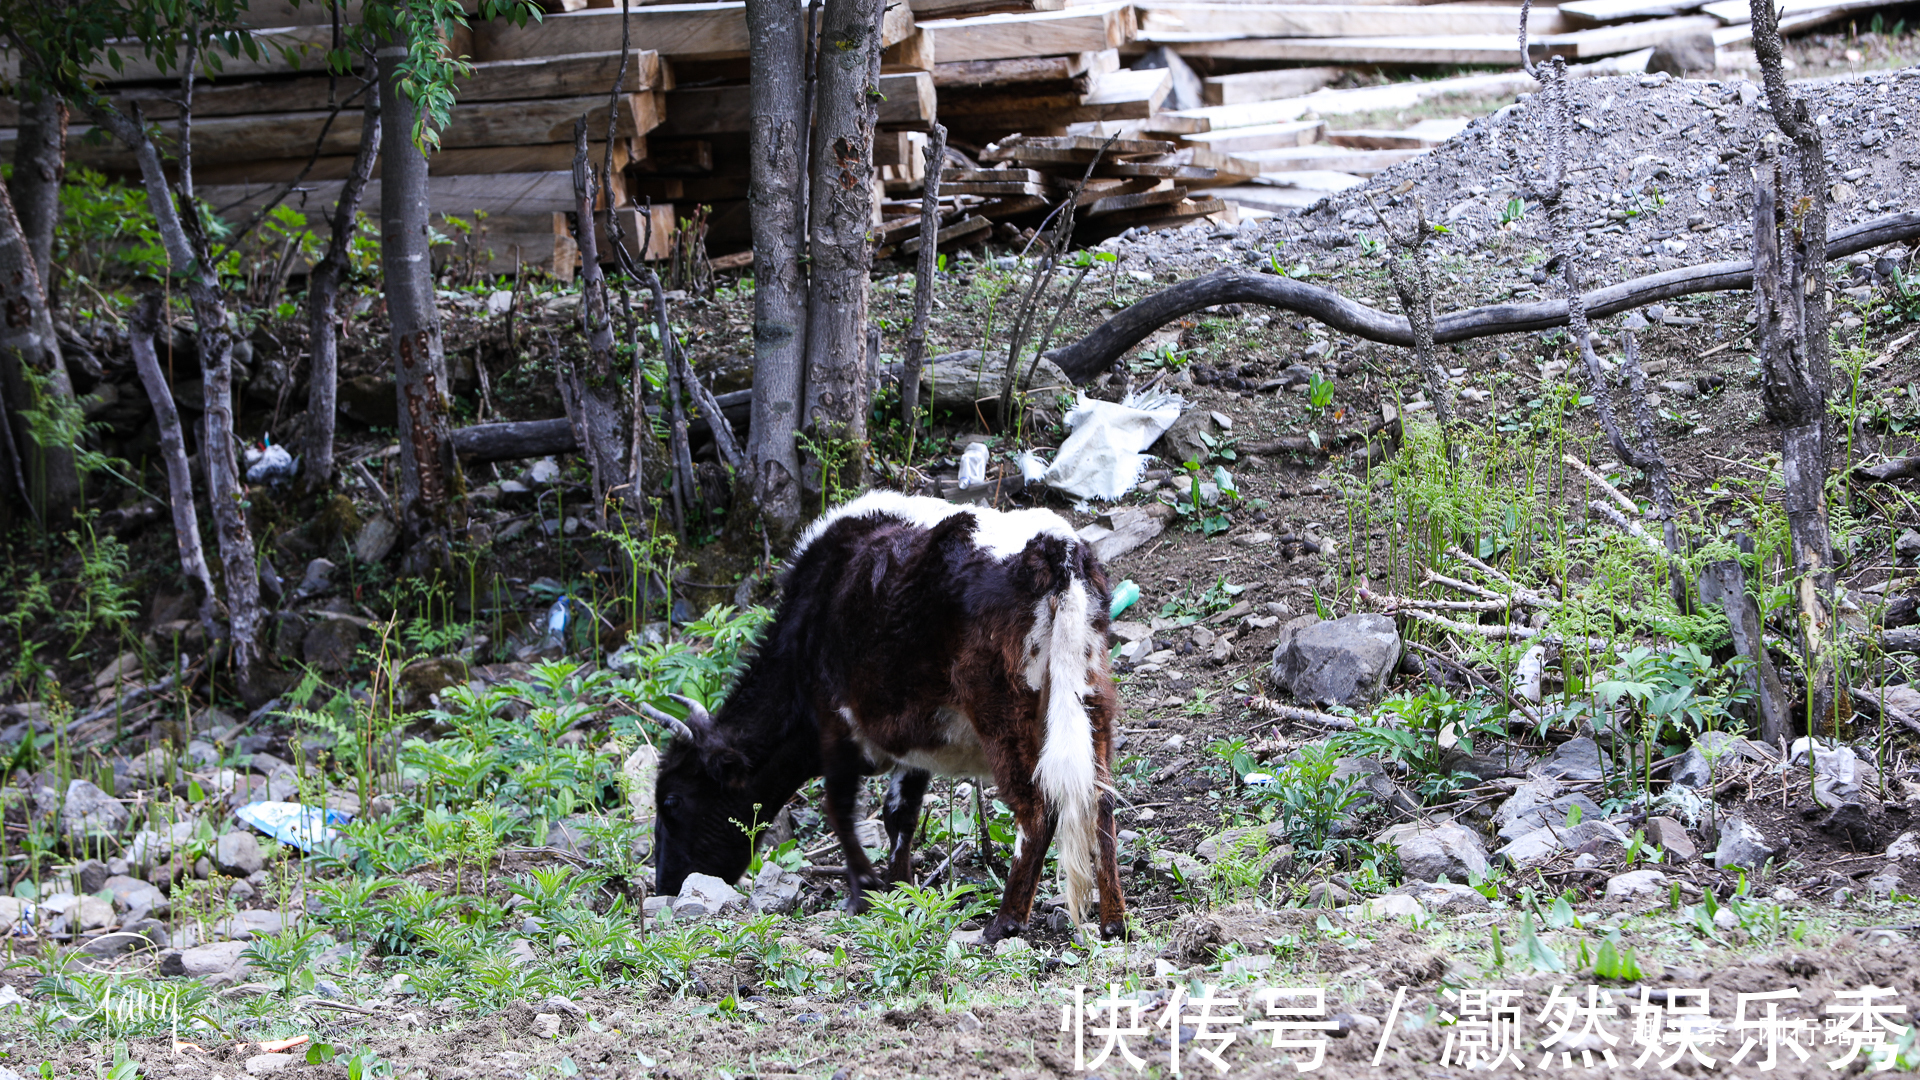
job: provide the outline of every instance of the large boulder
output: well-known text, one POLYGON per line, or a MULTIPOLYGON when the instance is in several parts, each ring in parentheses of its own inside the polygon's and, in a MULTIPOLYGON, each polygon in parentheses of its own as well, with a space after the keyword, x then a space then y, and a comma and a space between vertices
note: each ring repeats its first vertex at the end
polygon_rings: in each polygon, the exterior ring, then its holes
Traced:
POLYGON ((1402 641, 1392 618, 1373 613, 1359 613, 1324 622, 1306 615, 1289 623, 1276 642, 1272 666, 1272 679, 1300 700, 1322 705, 1357 705, 1378 699, 1402 654, 1402 641))
POLYGON ((1472 830, 1451 821, 1430 825, 1412 823, 1396 826, 1381 834, 1378 842, 1392 845, 1398 854, 1403 874, 1408 880, 1434 882, 1445 876, 1450 882, 1463 883, 1473 877, 1485 875, 1489 868, 1488 858, 1480 839, 1472 830))

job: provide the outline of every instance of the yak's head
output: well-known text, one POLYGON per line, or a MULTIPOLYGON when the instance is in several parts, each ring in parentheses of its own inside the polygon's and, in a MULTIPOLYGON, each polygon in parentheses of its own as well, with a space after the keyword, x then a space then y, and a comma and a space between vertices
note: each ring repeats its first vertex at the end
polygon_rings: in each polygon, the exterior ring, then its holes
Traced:
POLYGON ((707 873, 731 884, 747 870, 751 860, 751 840, 744 828, 753 824, 756 812, 752 793, 747 789, 748 770, 744 757, 725 742, 705 708, 690 699, 674 695, 690 712, 685 721, 643 704, 645 713, 674 732, 677 736, 664 753, 657 780, 655 829, 656 895, 678 895, 688 874, 707 873))

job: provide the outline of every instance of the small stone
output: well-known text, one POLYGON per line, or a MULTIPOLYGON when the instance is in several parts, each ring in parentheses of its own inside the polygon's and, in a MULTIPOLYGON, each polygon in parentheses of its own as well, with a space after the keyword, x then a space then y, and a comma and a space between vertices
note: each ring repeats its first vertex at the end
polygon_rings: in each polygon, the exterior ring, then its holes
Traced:
POLYGON ((356 559, 363 563, 372 564, 380 563, 392 552, 399 538, 399 528, 389 519, 383 515, 368 520, 360 529, 353 542, 353 552, 356 559))
POLYGON ((70 842, 83 845, 90 839, 115 837, 129 822, 131 816, 124 806, 93 783, 82 778, 69 781, 61 814, 62 830, 70 842))
POLYGON ((1698 849, 1684 827, 1675 819, 1662 816, 1657 816, 1648 820, 1646 829, 1647 839, 1664 852, 1669 862, 1676 865, 1690 862, 1698 858, 1698 849))
MULTIPOLYGON (((696 873, 688 876, 683 883, 679 897, 684 901, 690 900, 699 902, 704 910, 699 914, 717 914, 739 909, 746 904, 747 898, 720 879, 711 875, 696 873)), ((675 905, 675 916, 681 915, 680 905, 675 905)))
POLYGON ((294 1055, 285 1053, 264 1053, 247 1058, 243 1064, 248 1075, 259 1076, 275 1074, 292 1067, 296 1062, 294 1055))
POLYGON ((295 589, 294 595, 296 599, 305 599, 327 591, 331 587, 333 574, 337 566, 332 561, 322 557, 312 559, 306 567, 301 580, 295 589))
POLYGON ((1920 833, 1907 832, 1902 834, 1886 849, 1885 854, 1888 859, 1900 862, 1920 862, 1920 833))
POLYGON ((971 1033, 983 1029, 985 1023, 975 1014, 971 1010, 961 1012, 955 1019, 955 1029, 962 1033, 971 1033))
POLYGON ((1920 559, 1920 531, 1910 528, 1903 531, 1895 543, 1895 552, 1899 561, 1905 564, 1912 564, 1920 559))
POLYGON ((1410 823, 1388 829, 1379 837, 1378 842, 1393 845, 1398 852, 1404 876, 1414 880, 1432 882, 1445 875, 1450 881, 1465 882, 1471 877, 1485 875, 1489 868, 1487 854, 1478 836, 1470 830, 1454 822, 1443 822, 1432 826, 1410 823))
POLYGON ((212 856, 216 867, 222 872, 234 877, 244 877, 262 869, 265 863, 256 838, 252 833, 234 831, 221 835, 217 840, 212 856))
POLYGON ((1596 781, 1604 778, 1599 748, 1592 738, 1581 736, 1562 744, 1534 770, 1542 775, 1573 781, 1596 781))
POLYGON ((107 878, 101 887, 111 893, 116 904, 123 910, 143 908, 154 914, 168 914, 169 902, 166 893, 147 882, 130 876, 118 875, 107 878))
POLYGON ((1355 921, 1381 921, 1386 919, 1416 917, 1425 913, 1422 905, 1411 896, 1400 894, 1390 894, 1340 909, 1340 913, 1355 921))
POLYGON ((1410 896, 1417 900, 1425 910, 1435 912, 1474 912, 1490 910, 1490 904, 1486 896, 1469 885, 1456 883, 1418 882, 1400 887, 1393 892, 1410 896))
POLYGON ((244 971, 248 964, 241 956, 247 947, 246 943, 234 941, 207 944, 167 954, 161 958, 160 974, 164 976, 178 976, 201 977, 215 974, 244 971))
POLYGON ((1760 868, 1777 853, 1777 846, 1771 842, 1756 828, 1746 822, 1743 815, 1736 814, 1722 821, 1718 846, 1711 857, 1714 865, 1722 869, 1736 865, 1752 871, 1760 868))
POLYGON ((1609 878, 1605 887, 1606 899, 1627 902, 1666 897, 1667 875, 1655 870, 1645 869, 1619 874, 1609 878))
POLYGON ((1402 650, 1401 638, 1392 618, 1375 613, 1359 613, 1326 622, 1306 615, 1283 625, 1274 649, 1272 671, 1275 682, 1287 688, 1297 699, 1324 705, 1350 705, 1376 700, 1399 662, 1402 650))

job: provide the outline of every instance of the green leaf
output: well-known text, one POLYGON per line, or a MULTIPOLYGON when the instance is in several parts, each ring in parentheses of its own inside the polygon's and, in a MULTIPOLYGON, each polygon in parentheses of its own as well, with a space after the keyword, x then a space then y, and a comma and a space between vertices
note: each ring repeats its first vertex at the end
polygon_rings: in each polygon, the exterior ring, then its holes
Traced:
POLYGON ((1618 933, 1604 940, 1593 963, 1593 971, 1596 978, 1626 981, 1637 981, 1643 977, 1633 949, 1629 947, 1622 950, 1618 945, 1618 933))
POLYGON ((1552 973, 1565 973, 1566 966, 1560 957, 1541 943, 1536 936, 1531 914, 1523 915, 1521 929, 1521 944, 1527 955, 1529 961, 1536 971, 1552 973))
POLYGON ((1547 922, 1550 927, 1556 929, 1564 929, 1578 926, 1577 916, 1565 895, 1557 898, 1547 914, 1547 922))

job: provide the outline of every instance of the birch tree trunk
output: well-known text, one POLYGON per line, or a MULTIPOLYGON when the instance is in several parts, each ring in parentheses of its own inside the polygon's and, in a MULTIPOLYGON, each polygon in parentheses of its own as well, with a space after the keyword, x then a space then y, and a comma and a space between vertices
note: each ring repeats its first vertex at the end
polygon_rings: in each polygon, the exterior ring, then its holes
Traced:
MULTIPOLYGON (((857 487, 864 475, 868 396, 866 343, 868 287, 871 253, 866 240, 872 216, 873 140, 877 117, 881 19, 885 0, 829 0, 824 4, 817 67, 817 94, 812 152, 810 239, 811 275, 806 332, 805 423, 819 440, 844 442, 849 452, 840 484, 857 487)), ((821 474, 817 490, 830 490, 833 481, 821 474)))
POLYGON ((1823 720, 1837 728, 1850 697, 1837 690, 1837 628, 1833 615, 1835 572, 1825 488, 1830 466, 1826 413, 1831 361, 1828 328, 1827 236, 1829 199, 1823 138, 1805 100, 1786 87, 1776 13, 1769 0, 1751 0, 1752 34, 1773 118, 1791 142, 1791 153, 1778 156, 1764 142, 1755 164, 1755 235, 1754 278, 1757 321, 1755 333, 1763 369, 1763 401, 1768 417, 1782 426, 1782 469, 1797 602, 1807 678, 1809 734, 1818 734, 1823 720))
POLYGON ((428 162, 412 138, 416 108, 396 84, 408 52, 405 41, 387 40, 377 50, 383 118, 381 136, 381 200, 382 269, 397 392, 400 458, 399 524, 409 549, 407 564, 416 570, 444 558, 450 504, 457 494, 460 480, 450 437, 450 411, 442 334, 435 302, 429 246, 428 162))
POLYGON ((377 160, 381 138, 381 98, 377 74, 371 72, 356 159, 338 199, 332 219, 332 233, 327 250, 308 278, 308 315, 311 356, 304 471, 304 484, 309 491, 323 491, 331 482, 336 424, 338 367, 337 338, 341 319, 337 309, 339 278, 346 266, 360 201, 377 160))
POLYGON ((54 234, 59 214, 58 191, 64 176, 64 158, 68 113, 64 100, 46 91, 38 100, 23 100, 20 104, 20 122, 10 187, 19 224, 40 275, 43 288, 51 305, 56 283, 51 262, 54 234))
POLYGON ((750 474, 746 479, 762 517, 778 537, 794 531, 800 520, 800 462, 795 436, 803 417, 808 288, 802 262, 806 228, 805 176, 808 121, 805 87, 805 8, 802 0, 748 0, 746 8, 750 40, 750 204, 754 259, 754 381, 746 456, 750 474))
POLYGON ((154 337, 159 325, 160 297, 150 294, 138 304, 131 320, 130 346, 137 371, 155 413, 162 459, 167 476, 169 501, 183 573, 198 595, 198 611, 202 623, 212 634, 217 616, 217 599, 201 542, 193 492, 193 481, 177 409, 154 347, 154 337))
MULTIPOLYGON (((184 284, 195 316, 205 402, 201 448, 227 596, 233 666, 243 699, 257 697, 254 670, 259 615, 259 581, 253 541, 246 517, 246 494, 240 483, 235 456, 231 386, 231 339, 225 302, 211 269, 204 231, 196 226, 191 229, 174 202, 158 151, 149 139, 137 110, 131 119, 97 97, 88 102, 89 117, 132 150, 172 271, 184 284)), ((180 181, 183 190, 191 190, 191 173, 183 158, 180 181)))
POLYGON ((80 484, 73 454, 65 445, 42 445, 24 414, 26 410, 47 407, 40 395, 72 400, 73 393, 59 348, 41 278, 8 190, 0 185, 0 392, 4 397, 12 476, 31 512, 48 528, 64 522, 79 504, 80 484))

